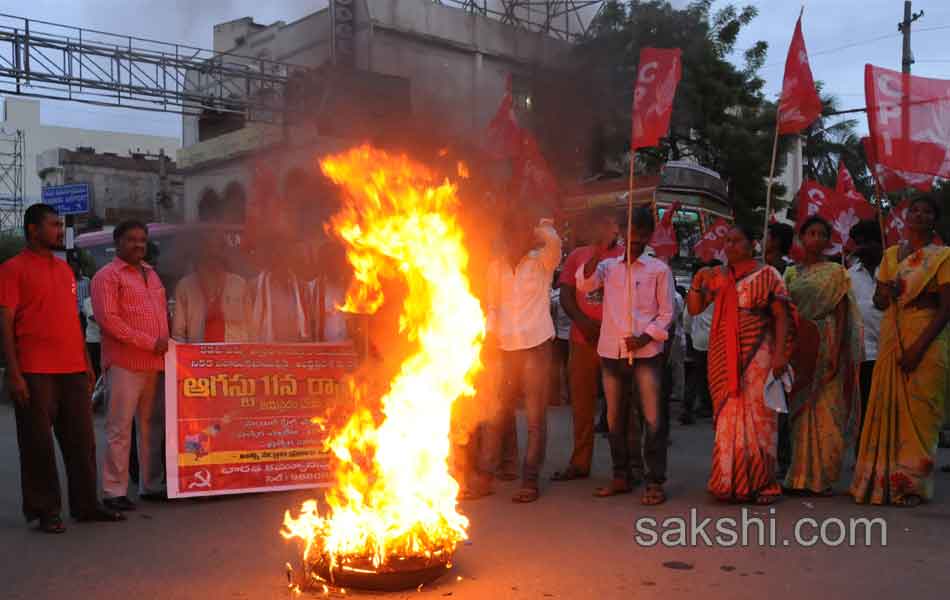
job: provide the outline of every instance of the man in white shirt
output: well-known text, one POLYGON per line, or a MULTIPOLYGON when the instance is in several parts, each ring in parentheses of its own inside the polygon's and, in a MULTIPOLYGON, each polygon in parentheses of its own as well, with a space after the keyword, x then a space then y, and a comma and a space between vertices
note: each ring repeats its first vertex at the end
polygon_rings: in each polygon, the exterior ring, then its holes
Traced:
POLYGON ((554 273, 561 259, 561 241, 550 220, 542 220, 539 224, 523 215, 513 214, 505 219, 502 235, 506 247, 488 268, 488 281, 497 283, 486 302, 488 315, 488 337, 485 344, 493 344, 500 348, 504 387, 509 388, 501 393, 500 407, 484 428, 478 478, 469 493, 474 496, 490 494, 491 478, 499 465, 505 432, 513 418, 515 400, 519 391, 523 394, 526 409, 528 441, 522 472, 522 487, 512 499, 516 502, 534 502, 539 496, 538 477, 544 461, 547 428, 546 412, 555 329, 550 310, 550 291, 554 273), (515 383, 520 389, 511 389, 515 383))
POLYGON ((850 236, 856 247, 853 256, 857 259, 849 270, 852 291, 861 314, 864 327, 864 346, 865 356, 860 368, 860 377, 862 408, 861 416, 862 426, 867 407, 873 372, 877 356, 881 320, 884 313, 874 306, 873 299, 876 283, 875 274, 884 254, 879 224, 871 219, 860 222, 851 229, 850 236))
POLYGON ((613 465, 613 479, 610 486, 597 490, 598 497, 632 492, 630 451, 626 433, 629 397, 624 388, 632 382, 637 386, 637 400, 644 425, 644 454, 646 487, 641 498, 641 504, 648 505, 662 504, 666 499, 663 487, 665 481, 669 431, 669 408, 661 393, 664 350, 674 312, 673 276, 669 267, 659 260, 644 254, 644 250, 653 232, 654 222, 651 209, 644 207, 634 210, 631 235, 627 246, 632 258, 629 267, 623 257, 602 260, 608 249, 603 246, 577 273, 577 289, 583 292, 604 287, 603 317, 597 351, 601 359, 603 384, 608 407, 608 434, 613 465))

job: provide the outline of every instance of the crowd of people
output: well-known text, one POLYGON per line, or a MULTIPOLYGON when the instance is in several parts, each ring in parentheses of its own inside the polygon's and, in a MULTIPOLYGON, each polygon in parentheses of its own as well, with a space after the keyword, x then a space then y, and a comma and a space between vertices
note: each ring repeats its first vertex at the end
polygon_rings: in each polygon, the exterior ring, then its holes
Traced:
MULTIPOLYGON (((733 226, 725 241, 726 264, 715 262, 697 268, 688 290, 677 287, 669 265, 648 252, 655 219, 650 207, 633 210, 625 237, 613 210, 594 210, 585 227, 587 242, 563 257, 562 241, 551 221, 507 214, 481 282, 488 326, 483 359, 487 367, 477 386, 482 415, 453 435, 453 459, 465 499, 492 494, 495 479, 522 481, 512 500, 523 504, 538 500, 547 444, 547 408, 554 398, 566 397, 572 408, 573 446, 569 463, 552 474, 554 482, 590 478, 600 397, 612 463, 609 483, 593 491, 598 498, 629 493, 642 484, 641 504, 665 503, 672 399, 680 401, 683 426, 712 416, 715 435, 707 489, 718 500, 770 504, 786 493, 826 496, 841 482, 852 450, 856 455, 850 491, 856 502, 913 506, 933 498, 936 452, 950 388, 950 249, 932 242, 941 211, 932 196, 920 196, 909 205, 907 240, 885 250, 877 222, 861 222, 850 231, 855 247, 848 257, 827 258, 833 227, 817 215, 806 219, 797 232, 780 223, 771 225, 762 263, 755 234, 744 226, 733 226), (519 467, 515 411, 522 401, 527 419, 526 451, 519 467), (788 258, 796 232, 801 258, 793 265, 788 258)), ((130 496, 130 462, 137 462, 138 499, 164 501, 164 358, 170 342, 333 342, 354 338, 353 325, 339 310, 347 284, 344 253, 326 243, 312 262, 321 268, 302 276, 292 256, 273 247, 267 267, 250 280, 229 272, 223 236, 209 235, 194 259, 194 271, 176 284, 173 303, 149 260, 148 228, 137 221, 122 222, 113 232, 117 256, 89 280, 54 254, 63 244, 63 224, 53 207, 32 205, 23 217, 27 248, 0 266, 0 331, 6 362, 7 388, 15 404, 24 516, 49 534, 65 532, 53 439, 55 433, 66 467, 70 514, 79 521, 120 521, 137 506, 130 496), (99 479, 90 398, 100 373, 106 403, 106 451, 99 479)))
POLYGON ((137 506, 129 496, 130 476, 137 480, 139 500, 166 501, 164 457, 165 424, 164 387, 165 355, 171 339, 184 343, 259 343, 337 342, 351 338, 350 325, 339 309, 345 293, 345 258, 339 249, 326 244, 318 258, 321 269, 305 282, 297 275, 286 252, 263 253, 271 259, 258 277, 248 280, 228 271, 225 236, 210 231, 194 259, 194 270, 175 285, 174 302, 169 302, 163 282, 147 257, 150 250, 147 225, 136 221, 121 222, 114 228, 115 258, 96 272, 91 281, 82 275, 78 261, 64 262, 54 254, 63 247, 64 232, 61 217, 47 204, 29 206, 24 216, 25 250, 0 265, 0 331, 6 363, 6 387, 14 403, 19 451, 23 510, 27 522, 38 521, 42 532, 64 533, 53 433, 59 444, 66 468, 70 514, 79 521, 120 521, 137 506), (92 403, 94 387, 104 400, 106 447, 100 476, 97 472, 92 403))
POLYGON ((595 210, 586 229, 587 244, 574 249, 561 264, 560 240, 548 222, 536 226, 533 246, 526 235, 532 227, 514 217, 506 218, 505 244, 489 270, 487 365, 499 373, 500 383, 489 387, 497 397, 484 428, 457 452, 470 454, 461 471, 464 498, 477 498, 493 493, 492 479, 517 479, 514 406, 522 396, 527 414, 527 449, 514 502, 536 501, 546 436, 545 397, 557 402, 560 364, 551 365, 553 344, 569 336, 566 377, 573 424, 573 448, 568 466, 553 473, 554 482, 590 478, 598 400, 602 391, 613 474, 608 485, 593 490, 598 497, 629 493, 642 484, 641 504, 664 503, 672 399, 681 402, 680 424, 693 425, 698 417, 712 416, 715 436, 707 489, 716 499, 770 505, 784 494, 830 496, 855 461, 850 491, 856 502, 913 506, 932 499, 937 450, 950 386, 950 249, 933 241, 941 210, 932 196, 919 196, 909 206, 906 240, 885 250, 878 222, 860 222, 849 232, 853 245, 845 256, 827 256, 835 230, 820 216, 807 217, 797 231, 785 224, 771 224, 762 262, 755 232, 736 224, 725 239, 726 265, 715 261, 696 270, 688 291, 677 287, 669 265, 648 253, 655 220, 649 207, 633 211, 629 239, 623 244, 615 213, 595 210), (788 259, 797 235, 798 261, 788 259), (557 298, 553 311, 547 311, 549 297, 557 298), (692 366, 684 378, 683 362, 692 366))

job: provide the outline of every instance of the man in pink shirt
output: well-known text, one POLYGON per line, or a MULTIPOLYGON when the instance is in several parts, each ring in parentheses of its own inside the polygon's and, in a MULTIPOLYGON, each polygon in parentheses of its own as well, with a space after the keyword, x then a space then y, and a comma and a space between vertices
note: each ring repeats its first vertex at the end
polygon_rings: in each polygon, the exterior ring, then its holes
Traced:
POLYGON ((106 426, 108 448, 103 468, 103 503, 111 509, 125 511, 134 510, 136 505, 128 498, 129 456, 132 421, 136 421, 138 436, 138 455, 140 467, 139 495, 146 499, 157 499, 163 497, 165 484, 162 463, 162 445, 164 434, 164 408, 158 388, 168 344, 169 331, 165 290, 155 270, 144 261, 147 249, 148 233, 145 224, 135 221, 127 221, 119 224, 113 232, 117 257, 96 274, 92 282, 92 297, 95 316, 102 330, 102 367, 107 372, 110 389, 110 403, 106 426))
POLYGON ((625 388, 633 382, 636 386, 638 407, 645 426, 644 454, 646 487, 641 498, 641 504, 655 505, 666 501, 663 487, 666 477, 667 447, 669 432, 669 409, 661 393, 663 353, 674 311, 672 271, 665 263, 643 253, 654 230, 653 214, 648 206, 634 210, 631 235, 627 245, 630 253, 629 267, 624 257, 606 258, 609 249, 604 245, 576 272, 577 288, 582 293, 604 288, 603 316, 597 350, 601 358, 603 383, 608 409, 608 435, 613 465, 613 479, 610 485, 597 491, 599 497, 631 492, 631 452, 627 434, 629 403, 625 388))

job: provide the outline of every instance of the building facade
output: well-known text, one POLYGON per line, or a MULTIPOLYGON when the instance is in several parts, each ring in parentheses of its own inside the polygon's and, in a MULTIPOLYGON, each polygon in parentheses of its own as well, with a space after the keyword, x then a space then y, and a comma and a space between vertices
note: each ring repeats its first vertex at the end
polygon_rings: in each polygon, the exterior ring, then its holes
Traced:
MULTIPOLYGON (((414 137, 436 138, 456 144, 477 145, 504 94, 510 77, 516 107, 530 127, 536 79, 564 67, 572 45, 546 34, 528 31, 456 8, 422 0, 354 0, 346 14, 325 9, 292 23, 280 22, 264 26, 246 18, 214 26, 214 50, 255 69, 254 58, 308 69, 294 89, 299 98, 286 98, 296 109, 287 113, 288 124, 245 123, 239 115, 209 112, 183 118, 182 146, 177 163, 185 177, 185 218, 191 222, 225 214, 232 222, 239 219, 253 183, 253 174, 261 168, 271 170, 280 194, 293 195, 289 188, 315 189, 316 156, 382 137, 406 141, 408 150, 414 137), (339 33, 343 15, 350 21, 341 29, 350 36, 342 48, 339 33)), ((317 193, 309 200, 317 213, 329 211, 317 193)))
POLYGON ((184 217, 184 189, 183 180, 173 161, 162 153, 155 155, 136 153, 123 156, 113 153, 100 153, 91 148, 81 147, 74 150, 59 148, 45 151, 37 157, 37 173, 44 187, 81 183, 90 184, 90 214, 77 217, 79 230, 114 225, 123 220, 136 219, 145 222, 182 222, 184 217))
POLYGON ((37 170, 37 160, 40 155, 49 149, 85 147, 92 148, 101 153, 110 152, 123 155, 133 152, 157 154, 162 151, 172 158, 180 145, 178 138, 131 134, 107 131, 45 125, 41 118, 41 108, 39 100, 16 97, 2 97, 0 101, 0 128, 8 132, 23 131, 23 208, 41 201, 43 184, 37 170))

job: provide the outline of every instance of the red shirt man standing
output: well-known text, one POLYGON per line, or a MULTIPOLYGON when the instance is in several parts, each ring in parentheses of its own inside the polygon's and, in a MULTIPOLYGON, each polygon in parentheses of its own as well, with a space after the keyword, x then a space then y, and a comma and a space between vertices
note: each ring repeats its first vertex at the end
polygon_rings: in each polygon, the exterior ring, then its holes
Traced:
POLYGON ((27 246, 21 253, 0 265, 0 333, 7 362, 7 385, 15 405, 24 515, 29 523, 38 519, 41 531, 62 534, 65 530, 61 515, 61 495, 51 428, 59 442, 67 473, 70 511, 80 521, 123 521, 121 513, 106 510, 98 504, 91 393, 95 380, 86 350, 77 312, 77 287, 73 272, 67 264, 54 256, 53 251, 62 248, 63 227, 57 212, 49 205, 35 204, 27 209, 24 218, 27 246))

